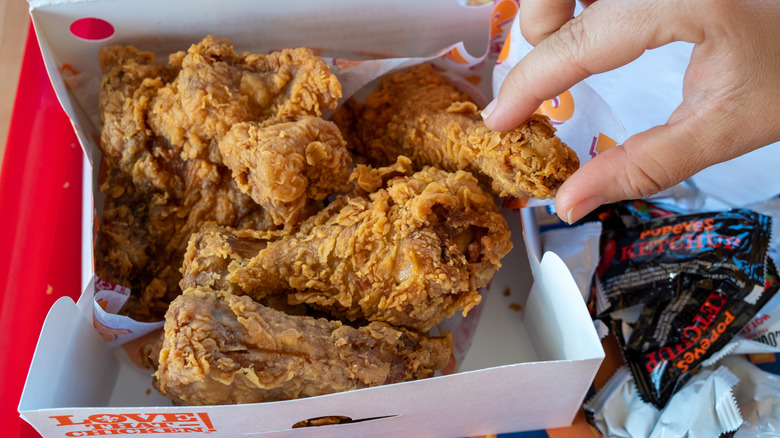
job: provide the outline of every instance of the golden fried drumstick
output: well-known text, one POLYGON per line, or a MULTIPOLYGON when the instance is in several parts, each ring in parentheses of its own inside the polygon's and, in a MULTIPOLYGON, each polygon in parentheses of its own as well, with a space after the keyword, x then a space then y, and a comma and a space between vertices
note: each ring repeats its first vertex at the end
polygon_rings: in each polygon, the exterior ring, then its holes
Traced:
POLYGON ((417 333, 378 322, 355 328, 331 321, 303 316, 292 316, 263 306, 245 296, 241 297, 225 292, 192 289, 186 291, 172 303, 166 316, 164 341, 160 356, 160 365, 155 375, 155 384, 159 391, 180 405, 209 405, 266 402, 314 396, 429 377, 447 365, 452 351, 452 335, 430 338, 417 333))
MULTIPOLYGON (((577 155, 556 136, 554 128, 545 116, 534 115, 523 125, 509 132, 490 131, 484 124, 477 106, 469 96, 457 89, 430 65, 423 64, 390 74, 380 79, 376 90, 367 97, 365 103, 352 106, 355 112, 350 118, 338 113, 335 119, 340 121, 349 145, 375 165, 380 166, 394 161, 399 154, 409 156, 417 169, 427 165, 437 166, 450 171, 469 170, 485 185, 501 196, 552 198, 557 189, 579 166, 577 155)), ((349 105, 339 111, 350 111, 349 105)))
MULTIPOLYGON (((397 176, 386 181, 386 186, 364 195, 365 186, 338 198, 324 209, 304 222, 296 233, 279 237, 248 231, 236 233, 220 228, 208 229, 191 237, 182 271, 182 289, 199 286, 247 294, 258 300, 269 294, 287 294, 291 304, 304 303, 353 320, 360 318, 426 331, 459 310, 463 315, 480 301, 479 288, 486 285, 500 266, 500 260, 512 247, 507 222, 499 211, 492 196, 481 188, 470 173, 462 171, 452 173, 430 167, 411 175, 397 176)), ((352 179, 366 185, 385 183, 380 174, 359 165, 352 179)))

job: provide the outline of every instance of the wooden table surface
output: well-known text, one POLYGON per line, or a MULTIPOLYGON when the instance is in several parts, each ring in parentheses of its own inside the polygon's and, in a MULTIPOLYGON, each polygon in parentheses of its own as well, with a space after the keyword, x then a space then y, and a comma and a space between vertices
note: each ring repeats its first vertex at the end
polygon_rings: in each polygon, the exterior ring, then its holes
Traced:
POLYGON ((20 68, 29 25, 28 4, 26 0, 0 0, 0 51, 0 162, 4 154, 6 145, 9 123, 16 94, 20 68))

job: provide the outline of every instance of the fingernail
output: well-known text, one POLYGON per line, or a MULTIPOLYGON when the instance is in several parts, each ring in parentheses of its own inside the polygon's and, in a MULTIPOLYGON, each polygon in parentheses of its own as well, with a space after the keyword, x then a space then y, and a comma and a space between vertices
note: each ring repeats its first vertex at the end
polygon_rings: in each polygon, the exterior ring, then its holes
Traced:
POLYGON ((599 196, 593 196, 577 203, 567 212, 567 223, 572 224, 591 212, 598 207, 609 202, 605 197, 599 196))
POLYGON ((496 105, 497 101, 497 99, 493 99, 481 112, 481 114, 483 118, 484 119, 488 118, 494 109, 496 105))

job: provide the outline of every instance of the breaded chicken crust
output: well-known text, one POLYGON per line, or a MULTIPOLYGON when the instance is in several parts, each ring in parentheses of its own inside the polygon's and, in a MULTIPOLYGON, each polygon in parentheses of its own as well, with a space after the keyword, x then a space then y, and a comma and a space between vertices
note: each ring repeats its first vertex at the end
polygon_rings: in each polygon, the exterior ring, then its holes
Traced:
POLYGON ((294 316, 262 306, 246 296, 240 297, 224 291, 188 289, 172 303, 166 317, 164 339, 154 386, 178 405, 213 405, 263 402, 294 399, 431 377, 435 371, 444 368, 449 361, 453 345, 451 335, 431 337, 378 322, 356 328, 333 321, 302 316, 294 316))
POLYGON ((131 288, 132 294, 121 313, 143 321, 161 320, 170 301, 181 292, 178 286, 181 277, 179 269, 190 235, 207 224, 259 230, 284 228, 293 229, 306 217, 319 210, 328 190, 340 191, 349 176, 350 160, 337 128, 318 117, 325 108, 334 108, 341 93, 340 85, 325 63, 308 49, 288 49, 266 55, 236 54, 229 41, 208 36, 185 52, 172 54, 167 64, 158 61, 153 53, 126 46, 108 46, 101 49, 99 61, 103 73, 99 102, 104 173, 100 188, 106 195, 96 243, 96 274, 102 279, 131 288), (236 173, 225 165, 217 144, 234 126, 246 123, 261 127, 271 135, 263 144, 264 150, 275 152, 275 162, 301 163, 294 169, 287 165, 264 172, 249 150, 258 145, 244 144, 244 150, 230 149, 230 161, 243 164, 245 171, 236 173), (280 134, 288 124, 294 124, 302 134, 294 141, 280 134), (242 176, 251 178, 256 187, 251 190, 242 176))
POLYGON ((486 285, 501 264, 500 260, 512 247, 507 222, 498 209, 493 196, 482 189, 472 175, 463 171, 453 173, 430 167, 411 175, 410 161, 403 156, 396 165, 383 172, 374 172, 360 165, 351 179, 363 185, 350 194, 339 197, 324 209, 304 222, 298 232, 280 236, 221 228, 208 229, 192 236, 182 269, 182 288, 203 287, 249 295, 256 299, 275 294, 287 294, 290 303, 304 303, 353 320, 362 318, 425 331, 457 312, 465 314, 481 300, 478 289, 486 285), (402 168, 410 173, 399 176, 402 168))

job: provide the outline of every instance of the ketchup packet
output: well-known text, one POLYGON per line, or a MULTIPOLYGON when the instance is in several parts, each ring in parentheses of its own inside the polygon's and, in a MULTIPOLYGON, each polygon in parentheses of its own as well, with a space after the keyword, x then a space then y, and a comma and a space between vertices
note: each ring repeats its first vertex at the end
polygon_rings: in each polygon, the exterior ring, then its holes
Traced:
POLYGON ((624 331, 625 325, 613 324, 614 329, 622 345, 624 357, 633 374, 638 388, 644 399, 660 408, 666 404, 682 380, 700 364, 724 347, 756 314, 778 290, 777 272, 771 260, 767 268, 766 288, 758 288, 752 291, 739 290, 727 282, 709 279, 701 279, 689 290, 685 290, 671 300, 645 305, 629 336, 624 331))
POLYGON ((580 221, 598 221, 602 223, 605 229, 615 230, 620 229, 629 228, 654 219, 677 216, 685 213, 685 211, 673 205, 659 202, 653 202, 642 200, 627 201, 604 205, 598 208, 580 221))
POLYGON ((764 269, 771 227, 771 218, 746 209, 663 217, 646 221, 639 220, 626 226, 605 222, 600 245, 601 258, 594 283, 597 316, 601 317, 614 311, 639 304, 670 300, 684 291, 691 290, 700 279, 718 280, 740 290, 750 290, 764 282, 764 269))
POLYGON ((601 300, 601 315, 612 317, 612 326, 623 348, 623 354, 643 399, 660 408, 664 407, 686 376, 703 362, 726 345, 756 314, 778 290, 777 271, 767 253, 772 219, 749 210, 740 210, 677 216, 641 222, 634 226, 604 230, 601 243, 601 262, 597 271, 596 288, 601 300), (614 318, 628 308, 640 310, 637 317, 628 321, 614 318))

